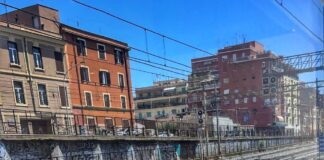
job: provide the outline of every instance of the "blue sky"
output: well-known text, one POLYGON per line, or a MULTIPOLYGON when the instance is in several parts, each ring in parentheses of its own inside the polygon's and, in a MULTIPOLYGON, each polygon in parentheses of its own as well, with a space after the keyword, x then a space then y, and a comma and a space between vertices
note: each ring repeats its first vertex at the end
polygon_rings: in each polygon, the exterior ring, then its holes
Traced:
MULTIPOLYGON (((296 21, 289 15, 273 0, 203 0, 199 1, 177 0, 138 0, 108 1, 80 0, 80 1, 107 11, 141 25, 208 51, 214 53, 219 49, 227 45, 232 45, 243 42, 243 35, 247 41, 255 40, 261 42, 267 50, 271 50, 276 53, 282 55, 289 55, 320 50, 324 47, 320 41, 315 38, 296 21)), ((60 18, 63 23, 125 42, 131 46, 145 50, 145 40, 144 31, 112 18, 108 16, 86 8, 69 0, 30 0, 26 1, 18 0, 5 0, 10 4, 19 7, 23 7, 38 3, 60 10, 60 18)), ((322 6, 319 0, 299 0, 283 0, 283 4, 319 36, 323 38, 323 16, 316 6, 322 6)), ((161 37, 148 33, 148 48, 150 52, 189 65, 191 59, 208 55, 170 41, 166 41, 166 53, 164 56, 163 41, 161 37)), ((151 85, 153 81, 166 79, 166 78, 136 71, 132 71, 133 88, 151 85)), ((182 78, 186 77, 155 69, 147 66, 132 62, 131 67, 171 76, 182 78)), ((178 67, 184 69, 191 70, 180 66, 151 57, 147 57, 145 54, 132 50, 130 55, 134 57, 146 59, 160 63, 165 63, 170 66, 178 67)), ((303 74, 302 79, 311 79, 316 76, 313 74, 303 74)), ((4 13, 4 7, 0 7, 0 11, 4 13)))

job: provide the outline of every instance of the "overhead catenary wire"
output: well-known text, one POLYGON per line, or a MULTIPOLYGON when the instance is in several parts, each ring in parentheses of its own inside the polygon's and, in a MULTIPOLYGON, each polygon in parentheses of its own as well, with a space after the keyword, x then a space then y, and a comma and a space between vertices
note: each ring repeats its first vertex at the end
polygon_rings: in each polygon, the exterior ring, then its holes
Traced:
MULTIPOLYGON (((159 58, 159 59, 167 61, 172 63, 175 64, 188 68, 192 69, 191 68, 191 67, 185 64, 177 62, 177 61, 171 59, 165 58, 156 54, 152 53, 153 52, 148 52, 141 49, 137 48, 133 46, 128 46, 130 49, 138 51, 145 54, 149 55, 153 57, 159 58)), ((64 25, 64 24, 60 22, 43 16, 37 15, 35 14, 21 9, 13 6, 6 3, 0 2, 0 4, 6 6, 20 11, 24 13, 29 14, 33 16, 39 17, 47 20, 57 24, 60 25, 64 25)), ((53 37, 53 35, 47 34, 49 36, 53 37)), ((45 32, 41 32, 42 34, 46 34, 45 32)), ((57 38, 56 36, 55 38, 57 38)))
POLYGON ((313 4, 318 10, 322 15, 323 13, 323 12, 320 6, 313 0, 311 0, 313 4))
POLYGON ((77 0, 72 0, 72 1, 77 3, 85 7, 89 8, 107 15, 114 18, 131 25, 144 30, 155 34, 161 37, 165 37, 165 38, 180 44, 185 46, 196 50, 210 55, 216 55, 214 54, 209 52, 203 49, 196 47, 192 45, 176 39, 158 32, 135 23, 120 17, 113 14, 109 12, 98 8, 81 2, 77 0))
POLYGON ((301 25, 312 35, 322 43, 324 44, 324 40, 320 37, 302 21, 293 13, 284 5, 282 1, 280 2, 279 0, 275 0, 276 3, 282 8, 292 17, 301 25))

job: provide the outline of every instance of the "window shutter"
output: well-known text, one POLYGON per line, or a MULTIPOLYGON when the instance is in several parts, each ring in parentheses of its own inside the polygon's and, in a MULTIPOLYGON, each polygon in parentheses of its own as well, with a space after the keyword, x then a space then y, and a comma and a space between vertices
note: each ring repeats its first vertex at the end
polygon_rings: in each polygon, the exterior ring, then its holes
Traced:
POLYGON ((118 61, 118 56, 117 52, 119 51, 115 50, 114 53, 115 51, 114 56, 115 60, 115 64, 119 64, 117 63, 118 61))
POLYGON ((64 72, 63 58, 63 54, 59 52, 55 52, 54 55, 55 53, 56 68, 56 70, 60 72, 64 72))
POLYGON ((101 71, 99 71, 99 80, 100 84, 103 84, 103 74, 105 74, 101 71))
POLYGON ((107 72, 107 85, 111 85, 110 74, 111 73, 107 72))
POLYGON ((61 106, 67 106, 67 102, 66 91, 65 87, 61 86, 59 88, 60 99, 61 101, 61 106))
POLYGON ((124 54, 121 50, 120 52, 120 56, 121 64, 124 64, 124 54))

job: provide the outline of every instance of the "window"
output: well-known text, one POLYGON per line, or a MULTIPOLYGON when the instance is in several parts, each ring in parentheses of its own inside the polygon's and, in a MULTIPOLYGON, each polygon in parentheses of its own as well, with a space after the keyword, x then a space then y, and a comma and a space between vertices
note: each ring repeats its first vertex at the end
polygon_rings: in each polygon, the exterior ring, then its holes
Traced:
POLYGON ((84 39, 78 38, 77 38, 76 42, 77 48, 77 52, 79 56, 85 56, 86 54, 86 41, 84 39))
POLYGON ((104 106, 107 107, 111 107, 110 104, 111 106, 110 101, 110 95, 108 94, 104 94, 103 98, 104 100, 104 106))
POLYGON ((121 50, 116 48, 115 51, 115 55, 114 53, 115 57, 115 64, 124 64, 124 58, 123 54, 121 50))
POLYGON ((139 119, 143 119, 143 114, 142 113, 138 113, 138 117, 139 119))
POLYGON ((239 104, 239 99, 235 99, 235 104, 239 104))
POLYGON ((59 92, 60 96, 61 106, 66 106, 64 107, 68 106, 67 91, 66 87, 62 86, 59 86, 59 92))
POLYGON ((271 77, 270 81, 272 82, 270 83, 275 83, 276 81, 276 77, 271 77))
POLYGON ((152 112, 146 112, 146 117, 149 118, 152 116, 151 113, 152 112))
POLYGON ((82 82, 89 82, 90 81, 89 74, 89 69, 86 67, 80 67, 80 71, 81 79, 82 82))
POLYGON ((59 52, 54 52, 56 67, 56 71, 60 72, 64 72, 64 67, 63 58, 63 54, 59 52))
POLYGON ((46 85, 42 84, 38 84, 38 90, 40 105, 48 105, 47 93, 46 89, 46 85))
POLYGON ((20 81, 15 81, 13 82, 14 88, 14 90, 16 102, 18 104, 26 104, 25 96, 24 94, 23 83, 20 81))
POLYGON ((104 60, 106 56, 106 52, 105 45, 99 44, 97 44, 98 56, 98 58, 104 60))
POLYGON ((92 106, 92 97, 91 92, 85 92, 85 98, 87 107, 88 106, 92 106))
POLYGON ((106 71, 99 71, 99 80, 101 85, 110 85, 111 83, 110 77, 110 73, 106 71))
POLYGON ((224 105, 226 105, 230 104, 230 101, 228 100, 224 100, 224 105))
POLYGON ((129 122, 129 120, 122 120, 122 127, 125 128, 129 128, 130 127, 129 122))
POLYGON ((268 78, 263 78, 263 84, 268 84, 268 78))
POLYGON ((35 18, 33 15, 32 20, 34 29, 35 28, 40 29, 40 22, 39 17, 36 16, 35 18))
POLYGON ((248 98, 244 98, 244 103, 248 103, 248 98))
POLYGON ((94 131, 96 128, 96 123, 94 118, 93 117, 89 117, 87 118, 89 129, 90 131, 94 131))
POLYGON ((227 55, 223 55, 225 56, 222 56, 222 60, 223 62, 227 61, 227 55))
POLYGON ((160 116, 161 115, 161 111, 157 111, 157 115, 160 116))
POLYGON ((124 88, 124 78, 123 74, 118 74, 118 78, 119 86, 120 88, 124 88))
POLYGON ((113 125, 114 127, 113 120, 111 119, 105 119, 105 125, 106 129, 112 129, 113 125))
POLYGON ((32 48, 33 52, 33 55, 35 67, 39 69, 43 69, 43 64, 41 52, 40 48, 36 47, 34 47, 32 48))
POLYGON ((229 78, 224 78, 223 81, 224 84, 228 84, 229 82, 229 78))
POLYGON ((236 59, 236 54, 233 54, 233 60, 235 63, 236 59))
POLYGON ((20 65, 19 64, 19 59, 17 47, 17 44, 13 42, 8 42, 8 46, 9 56, 10 64, 20 65))
POLYGON ((126 97, 125 96, 121 96, 121 107, 124 109, 126 109, 126 97))
POLYGON ((174 115, 178 112, 177 111, 176 109, 172 109, 171 113, 172 111, 172 115, 173 113, 174 115))
POLYGON ((264 89, 263 92, 263 94, 266 94, 264 95, 269 94, 269 89, 264 89))
POLYGON ((256 103, 257 100, 256 97, 252 97, 252 102, 255 103, 256 103))
POLYGON ((229 89, 225 89, 224 91, 224 95, 230 94, 229 93, 229 89))

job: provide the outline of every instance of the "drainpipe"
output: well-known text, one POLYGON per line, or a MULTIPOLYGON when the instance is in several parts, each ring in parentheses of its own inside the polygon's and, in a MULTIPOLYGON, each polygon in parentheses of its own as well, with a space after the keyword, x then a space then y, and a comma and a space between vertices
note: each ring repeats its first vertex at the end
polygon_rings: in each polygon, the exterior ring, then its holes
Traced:
MULTIPOLYGON (((35 113, 37 112, 35 104, 35 98, 33 89, 33 85, 32 80, 30 67, 28 53, 27 49, 28 49, 26 38, 24 36, 24 53, 26 58, 25 59, 26 65, 27 65, 28 81, 31 95, 32 101, 33 109, 35 113)), ((25 97, 26 99, 26 96, 25 97)))
MULTIPOLYGON (((77 77, 77 82, 80 100, 81 108, 82 123, 83 127, 85 125, 84 120, 85 122, 84 113, 84 108, 82 98, 81 87, 80 82, 81 84, 79 73, 78 66, 77 55, 75 47, 77 47, 73 45, 74 61, 75 68, 77 77)), ((75 40, 73 37, 73 41, 72 43, 76 44, 74 43, 75 41, 75 40)), ((73 104, 71 108, 72 108, 73 111, 73 104)))
MULTIPOLYGON (((130 61, 126 61, 127 57, 125 55, 125 70, 127 83, 128 93, 128 98, 129 104, 130 114, 131 124, 131 128, 134 128, 133 115, 132 108, 133 110, 132 106, 132 104, 131 97, 132 89, 129 84, 129 79, 130 81, 129 77, 128 66, 128 62, 130 61)), ((128 51, 127 54, 128 56, 128 51)))

